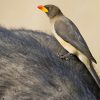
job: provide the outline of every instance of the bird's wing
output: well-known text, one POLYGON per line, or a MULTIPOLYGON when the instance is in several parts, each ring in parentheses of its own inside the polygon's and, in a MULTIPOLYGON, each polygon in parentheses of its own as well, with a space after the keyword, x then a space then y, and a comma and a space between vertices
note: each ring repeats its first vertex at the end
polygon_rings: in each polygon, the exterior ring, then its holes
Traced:
POLYGON ((85 55, 91 60, 96 63, 96 61, 92 55, 85 41, 80 33, 78 29, 72 21, 66 18, 62 18, 64 19, 60 19, 55 22, 54 27, 57 34, 63 39, 67 42, 69 43, 81 52, 85 55))

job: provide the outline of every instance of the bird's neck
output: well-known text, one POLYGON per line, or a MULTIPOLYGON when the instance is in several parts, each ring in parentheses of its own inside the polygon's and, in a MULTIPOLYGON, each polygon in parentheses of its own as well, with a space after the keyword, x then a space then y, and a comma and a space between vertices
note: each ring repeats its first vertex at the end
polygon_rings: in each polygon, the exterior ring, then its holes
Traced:
POLYGON ((51 23, 56 23, 54 22, 63 16, 64 15, 60 15, 56 16, 50 19, 50 23, 53 24, 51 23))

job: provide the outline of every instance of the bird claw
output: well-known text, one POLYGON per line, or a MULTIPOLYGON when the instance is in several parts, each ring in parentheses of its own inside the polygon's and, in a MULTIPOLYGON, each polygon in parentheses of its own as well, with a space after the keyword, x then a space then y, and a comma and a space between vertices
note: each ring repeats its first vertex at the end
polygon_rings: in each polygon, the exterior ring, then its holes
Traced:
POLYGON ((68 53, 64 55, 61 55, 60 58, 62 59, 69 60, 71 55, 72 54, 68 53))

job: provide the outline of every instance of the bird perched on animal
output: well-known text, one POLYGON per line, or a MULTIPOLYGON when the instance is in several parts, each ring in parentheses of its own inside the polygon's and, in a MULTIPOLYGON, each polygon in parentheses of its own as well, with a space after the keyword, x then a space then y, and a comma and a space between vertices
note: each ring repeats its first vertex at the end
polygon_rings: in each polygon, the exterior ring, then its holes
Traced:
POLYGON ((92 62, 97 63, 93 56, 92 55, 89 49, 89 48, 86 43, 84 39, 80 33, 80 32, 76 26, 71 20, 64 16, 64 15, 58 7, 54 5, 44 5, 46 6, 39 5, 38 8, 46 13, 49 18, 51 23, 51 27, 53 35, 63 47, 65 49, 70 53, 77 56, 81 62, 83 62, 95 80, 99 87, 100 89, 100 80, 95 70, 94 70, 92 62))

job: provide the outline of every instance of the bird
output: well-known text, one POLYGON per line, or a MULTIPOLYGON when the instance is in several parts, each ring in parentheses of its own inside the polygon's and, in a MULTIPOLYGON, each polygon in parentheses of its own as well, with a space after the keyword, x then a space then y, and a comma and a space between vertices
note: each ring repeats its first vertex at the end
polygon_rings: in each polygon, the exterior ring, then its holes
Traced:
MULTIPOLYGON (((86 67, 96 82, 99 88, 100 88, 100 81, 99 77, 96 72, 93 65, 93 61, 96 65, 97 63, 97 62, 90 51, 88 46, 86 42, 80 32, 76 25, 68 18, 67 18, 57 6, 50 4, 46 5, 40 5, 36 7, 46 13, 47 16, 49 17, 51 25, 52 34, 61 45, 63 48, 69 52, 69 54, 75 55, 86 67)), ((65 55, 64 57, 66 57, 65 55)))

